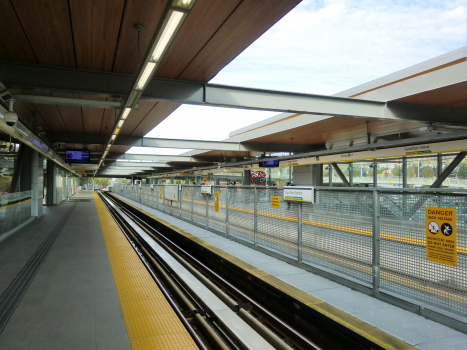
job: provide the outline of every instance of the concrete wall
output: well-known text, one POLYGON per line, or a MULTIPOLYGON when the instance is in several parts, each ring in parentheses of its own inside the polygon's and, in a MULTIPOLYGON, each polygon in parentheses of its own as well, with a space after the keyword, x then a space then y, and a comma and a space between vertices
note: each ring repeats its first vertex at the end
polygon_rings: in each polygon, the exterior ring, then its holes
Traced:
POLYGON ((312 164, 314 165, 294 166, 293 169, 293 184, 297 186, 297 185, 306 186, 323 186, 323 164, 312 164))

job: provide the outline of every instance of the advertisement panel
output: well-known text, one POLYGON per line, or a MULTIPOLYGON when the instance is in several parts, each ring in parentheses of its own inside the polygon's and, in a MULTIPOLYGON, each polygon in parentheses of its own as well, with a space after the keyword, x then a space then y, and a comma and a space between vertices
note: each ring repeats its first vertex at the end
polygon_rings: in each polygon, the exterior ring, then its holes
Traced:
POLYGON ((254 171, 253 169, 250 173, 250 185, 253 186, 266 186, 266 172, 262 171, 254 171))

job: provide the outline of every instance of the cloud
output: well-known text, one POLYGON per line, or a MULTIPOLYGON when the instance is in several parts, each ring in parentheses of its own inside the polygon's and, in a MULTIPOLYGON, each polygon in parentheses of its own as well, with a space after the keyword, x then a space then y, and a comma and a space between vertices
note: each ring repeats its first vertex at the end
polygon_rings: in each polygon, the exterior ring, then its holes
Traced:
MULTIPOLYGON (((333 94, 394 72, 466 45, 466 11, 465 0, 320 0, 305 0, 296 7, 220 72, 211 82, 221 84, 287 91, 323 94, 333 94)), ((278 113, 251 111, 209 107, 183 105, 146 136, 180 139, 207 140, 222 140, 228 137, 230 131, 261 121, 278 113)), ((157 154, 181 154, 184 150, 156 150, 157 154)), ((145 152, 155 152, 151 149, 145 152)))
POLYGON ((388 1, 366 0, 354 1, 346 0, 308 1, 302 2, 219 73, 212 81, 214 83, 313 93, 332 94, 391 73, 466 45, 466 9, 464 1, 388 1))

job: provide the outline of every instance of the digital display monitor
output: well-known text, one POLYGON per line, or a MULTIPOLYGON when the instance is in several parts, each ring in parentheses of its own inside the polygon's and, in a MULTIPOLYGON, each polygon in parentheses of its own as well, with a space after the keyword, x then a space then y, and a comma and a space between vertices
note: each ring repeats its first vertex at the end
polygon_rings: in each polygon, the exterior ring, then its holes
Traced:
POLYGON ((66 163, 90 163, 90 151, 88 150, 66 150, 65 159, 66 163))
POLYGON ((279 167, 279 160, 266 160, 268 161, 264 161, 260 162, 260 167, 279 167))

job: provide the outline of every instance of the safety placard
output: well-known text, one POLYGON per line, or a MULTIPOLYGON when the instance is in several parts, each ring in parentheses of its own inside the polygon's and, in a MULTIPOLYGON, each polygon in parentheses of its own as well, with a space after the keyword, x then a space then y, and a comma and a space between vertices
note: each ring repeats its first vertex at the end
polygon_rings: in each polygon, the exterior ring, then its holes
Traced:
POLYGON ((220 192, 216 191, 214 193, 214 200, 215 198, 214 204, 215 212, 219 212, 219 193, 220 192))
POLYGON ((456 212, 455 208, 425 207, 425 213, 426 241, 426 260, 451 266, 457 266, 457 250, 456 227, 456 212))
POLYGON ((185 194, 188 198, 188 190, 186 188, 185 194))
POLYGON ((274 208, 280 208, 280 197, 278 196, 271 196, 271 207, 274 208))

